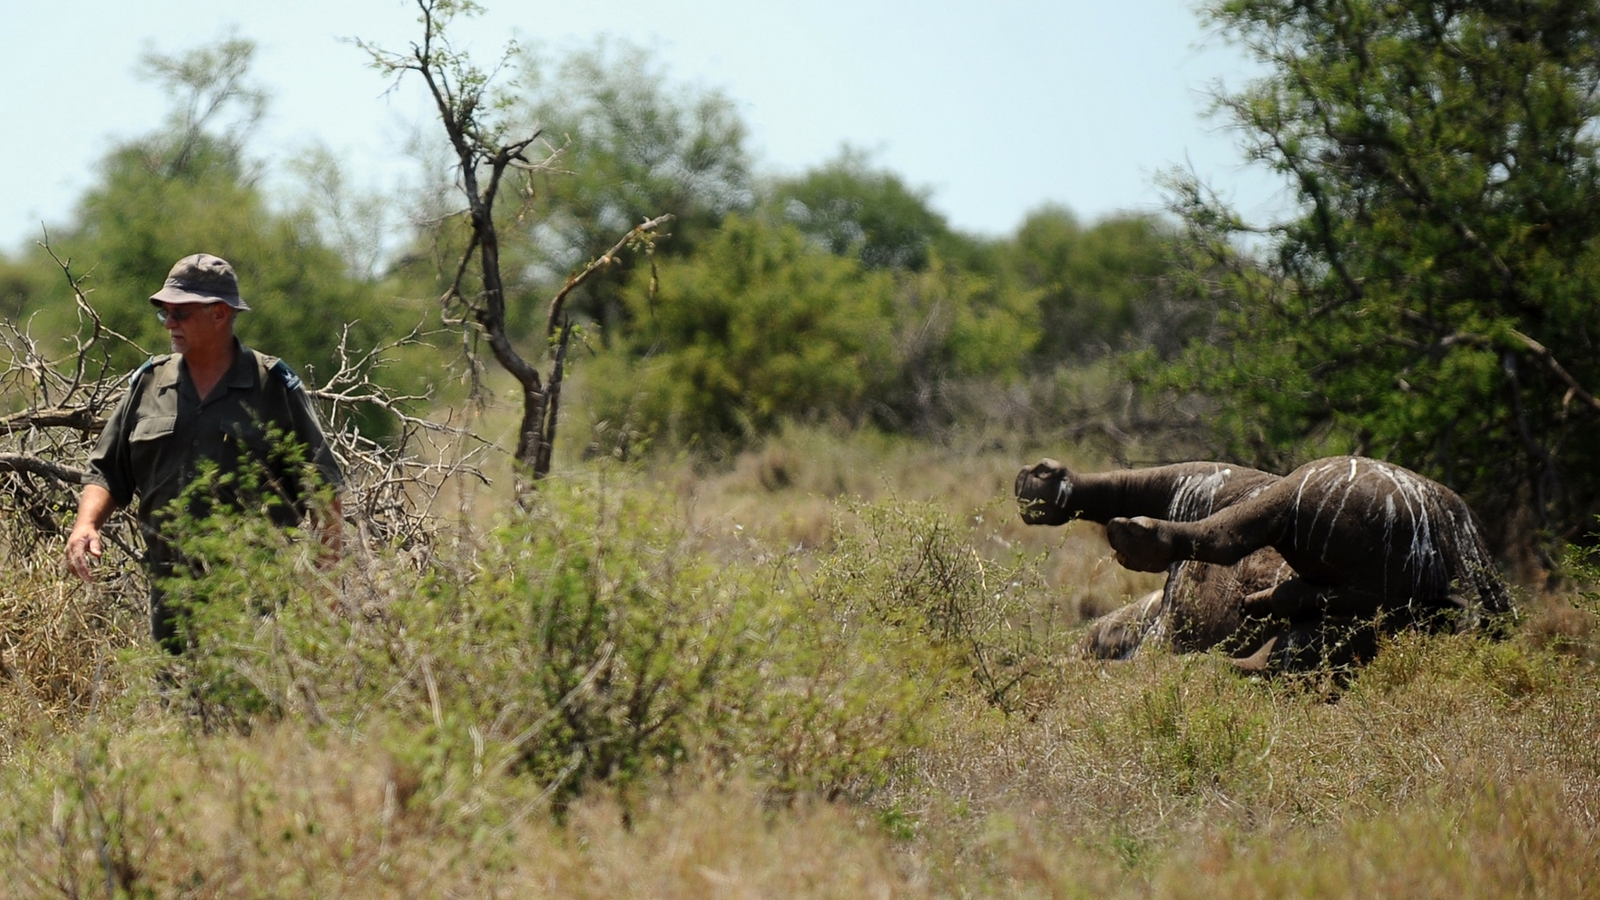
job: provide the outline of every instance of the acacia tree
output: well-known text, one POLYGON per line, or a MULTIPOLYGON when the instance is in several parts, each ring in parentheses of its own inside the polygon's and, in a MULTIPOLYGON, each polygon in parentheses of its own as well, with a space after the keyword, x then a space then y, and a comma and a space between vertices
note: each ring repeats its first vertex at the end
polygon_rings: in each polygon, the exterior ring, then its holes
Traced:
POLYGON ((378 69, 397 78, 412 71, 422 78, 433 100, 453 154, 460 189, 466 200, 467 242, 440 302, 448 321, 478 330, 487 341, 496 362, 516 379, 522 391, 523 411, 514 458, 528 482, 519 483, 518 496, 549 472, 558 418, 561 387, 572 326, 563 306, 570 292, 612 263, 630 246, 651 251, 658 229, 672 217, 664 215, 635 224, 621 239, 567 279, 551 300, 545 326, 550 367, 546 376, 515 348, 507 326, 506 284, 501 269, 501 250, 494 209, 508 175, 528 175, 549 169, 550 157, 538 155, 540 133, 537 127, 512 138, 508 122, 496 113, 505 107, 491 89, 491 76, 450 45, 446 31, 454 17, 481 11, 471 0, 417 0, 422 37, 401 54, 360 42, 378 69), (476 289, 468 278, 476 262, 476 289))
POLYGON ((1203 12, 1224 36, 1247 47, 1269 73, 1236 93, 1220 95, 1217 108, 1245 135, 1248 156, 1284 176, 1297 203, 1291 215, 1264 227, 1250 227, 1191 176, 1176 180, 1176 210, 1183 216, 1198 265, 1193 286, 1222 295, 1233 305, 1220 342, 1194 347, 1177 381, 1228 398, 1224 416, 1236 455, 1278 467, 1321 452, 1348 450, 1389 458, 1437 477, 1469 497, 1502 545, 1578 537, 1600 509, 1600 352, 1600 147, 1600 6, 1586 0, 1213 0, 1203 12), (1251 256, 1236 238, 1247 231, 1265 235, 1251 256))

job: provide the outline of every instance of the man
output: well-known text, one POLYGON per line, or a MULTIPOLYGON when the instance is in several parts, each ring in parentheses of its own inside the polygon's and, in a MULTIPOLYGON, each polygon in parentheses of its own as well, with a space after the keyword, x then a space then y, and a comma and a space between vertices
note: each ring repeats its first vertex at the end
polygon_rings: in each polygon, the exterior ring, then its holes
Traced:
MULTIPOLYGON (((233 334, 236 315, 251 308, 241 298, 235 273, 227 261, 203 252, 180 259, 150 301, 168 332, 173 354, 153 358, 132 375, 128 392, 107 423, 90 458, 89 472, 66 550, 68 567, 86 581, 93 579, 89 563, 103 554, 100 530, 113 511, 139 496, 137 515, 147 547, 146 560, 152 579, 151 612, 153 638, 174 654, 184 649, 177 612, 166 603, 159 582, 172 574, 179 557, 163 530, 172 504, 195 480, 207 462, 220 473, 237 473, 244 466, 258 466, 266 475, 266 488, 281 501, 270 506, 274 522, 293 525, 305 515, 314 486, 302 483, 300 468, 285 461, 285 440, 305 448, 304 458, 336 492, 344 481, 300 379, 281 361, 244 347, 233 334)), ((334 555, 340 550, 342 511, 336 495, 318 522, 323 546, 334 555)), ((219 478, 215 499, 225 504, 239 502, 227 480, 219 478)))

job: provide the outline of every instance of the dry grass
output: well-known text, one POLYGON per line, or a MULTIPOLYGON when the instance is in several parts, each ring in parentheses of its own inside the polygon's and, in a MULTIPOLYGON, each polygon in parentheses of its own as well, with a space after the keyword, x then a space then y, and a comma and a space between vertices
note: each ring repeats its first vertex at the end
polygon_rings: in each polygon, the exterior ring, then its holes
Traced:
MULTIPOLYGON (((1007 716, 968 690, 950 689, 926 706, 923 741, 900 754, 885 785, 833 801, 772 792, 742 766, 693 750, 675 773, 585 795, 557 822, 529 778, 466 766, 434 781, 395 748, 415 739, 378 715, 356 729, 326 729, 295 715, 242 732, 208 733, 156 690, 140 654, 142 619, 114 592, 85 592, 48 564, 0 577, 1 689, 0 892, 7 896, 734 897, 1589 897, 1600 880, 1600 678, 1593 603, 1578 593, 1540 600, 1511 641, 1401 634, 1342 691, 1320 682, 1242 678, 1215 657, 1150 655, 1119 664, 1050 657, 1023 687, 1018 711, 1007 716)), ((851 498, 932 501, 968 528, 971 552, 997 561, 1020 552, 1045 577, 1029 596, 1042 616, 1067 626, 1154 586, 1112 564, 1097 528, 1036 529, 1019 525, 1007 497, 1016 468, 1043 453, 984 436, 939 447, 794 429, 714 473, 663 463, 628 485, 672 493, 682 522, 725 567, 819 562, 838 549, 851 498)))
MULTIPOLYGON (((699 528, 724 537, 735 547, 779 547, 803 553, 828 550, 842 501, 932 501, 969 523, 975 549, 997 558, 1019 553, 1038 557, 1036 566, 1052 590, 1045 599, 1057 618, 1073 624, 1103 614, 1161 585, 1161 576, 1129 571, 1114 563, 1099 526, 1081 522, 1059 529, 1029 527, 1019 520, 1010 494, 1018 469, 1048 452, 1063 456, 1063 449, 1041 450, 987 434, 969 435, 943 446, 893 440, 867 431, 840 435, 823 430, 791 428, 739 457, 729 471, 700 474, 685 464, 668 470, 669 483, 684 500, 687 518, 699 528)), ((1103 460, 1067 456, 1065 462, 1090 470, 1104 465, 1103 460)))
POLYGON ((844 806, 803 803, 775 815, 746 785, 664 785, 632 808, 633 827, 623 825, 623 806, 600 797, 574 808, 565 827, 516 809, 527 793, 510 781, 478 786, 472 819, 399 799, 393 761, 374 748, 333 739, 310 740, 297 729, 277 728, 251 737, 175 743, 154 732, 137 741, 122 740, 112 756, 86 763, 59 761, 78 772, 62 778, 55 802, 35 803, 46 814, 7 822, 8 859, 0 878, 8 896, 359 897, 816 897, 910 897, 927 895, 903 874, 898 857, 871 817, 844 806), (61 815, 63 792, 79 791, 97 801, 98 821, 85 804, 61 815))

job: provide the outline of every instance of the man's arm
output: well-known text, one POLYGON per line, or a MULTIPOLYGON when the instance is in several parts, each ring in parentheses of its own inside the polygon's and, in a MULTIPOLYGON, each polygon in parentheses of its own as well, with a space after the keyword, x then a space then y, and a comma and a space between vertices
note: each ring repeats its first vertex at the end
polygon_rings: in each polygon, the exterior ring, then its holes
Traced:
POLYGON ((97 484, 85 484, 81 495, 77 517, 67 540, 66 559, 69 569, 86 582, 93 580, 90 557, 97 561, 103 554, 103 550, 100 529, 117 507, 109 490, 97 484))

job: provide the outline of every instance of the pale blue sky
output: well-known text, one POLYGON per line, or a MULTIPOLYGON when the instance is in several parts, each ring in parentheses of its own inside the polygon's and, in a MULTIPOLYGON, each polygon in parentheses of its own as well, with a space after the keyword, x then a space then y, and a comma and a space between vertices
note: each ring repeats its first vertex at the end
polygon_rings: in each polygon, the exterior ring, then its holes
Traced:
MULTIPOLYGON (((607 0, 603 2, 485 0, 488 11, 457 36, 482 62, 491 61, 510 37, 555 51, 587 45, 602 32, 653 48, 674 80, 722 90, 734 100, 751 128, 752 150, 766 172, 797 172, 833 157, 844 143, 872 151, 877 162, 932 193, 933 205, 958 228, 992 236, 1012 231, 1028 211, 1048 202, 1062 203, 1088 220, 1118 211, 1159 209, 1162 196, 1153 177, 1173 165, 1189 165, 1248 212, 1273 202, 1272 181, 1241 164, 1236 137, 1202 115, 1207 91, 1219 79, 1237 86, 1249 71, 1241 52, 1207 36, 1185 0, 961 0, 821 0, 784 4, 752 0, 607 0)), ((417 33, 413 0, 54 0, 4 0, 0 30, 7 38, 0 91, 0 249, 38 238, 40 225, 64 222, 108 146, 152 129, 167 107, 158 87, 133 77, 142 51, 180 52, 235 31, 259 44, 254 74, 274 97, 251 152, 274 168, 316 140, 328 145, 372 189, 390 189, 412 170, 402 151, 405 133, 428 114, 416 90, 384 97, 385 82, 342 37, 358 36, 400 48, 417 33)))

